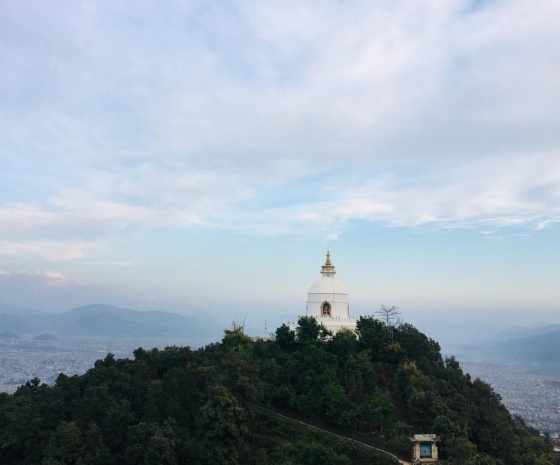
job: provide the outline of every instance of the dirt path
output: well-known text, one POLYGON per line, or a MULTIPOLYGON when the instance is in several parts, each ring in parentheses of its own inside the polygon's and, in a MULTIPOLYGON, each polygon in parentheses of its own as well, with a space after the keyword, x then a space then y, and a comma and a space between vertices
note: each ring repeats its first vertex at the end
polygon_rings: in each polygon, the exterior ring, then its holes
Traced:
POLYGON ((411 463, 406 461, 402 460, 395 455, 390 452, 377 448, 365 443, 356 440, 348 437, 343 436, 301 421, 289 417, 281 414, 277 412, 273 412, 277 415, 283 418, 288 420, 299 424, 304 426, 321 432, 327 434, 349 441, 353 442, 360 445, 360 446, 380 452, 390 457, 397 463, 404 465, 411 465, 411 463))

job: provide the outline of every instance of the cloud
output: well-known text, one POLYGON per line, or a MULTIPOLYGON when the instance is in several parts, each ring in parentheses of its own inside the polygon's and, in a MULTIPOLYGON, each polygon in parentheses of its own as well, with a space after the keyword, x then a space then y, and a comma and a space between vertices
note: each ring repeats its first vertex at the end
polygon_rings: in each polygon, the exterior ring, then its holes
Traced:
POLYGON ((370 221, 386 226, 447 228, 452 227, 475 228, 496 228, 519 227, 538 229, 553 227, 558 216, 560 173, 556 154, 534 154, 530 157, 505 157, 498 159, 464 162, 459 165, 432 167, 429 173, 420 167, 406 174, 395 170, 382 174, 378 172, 369 176, 357 173, 346 176, 340 173, 330 173, 324 180, 324 186, 313 186, 320 191, 319 200, 261 210, 259 220, 251 222, 251 212, 241 215, 239 222, 235 223, 236 212, 224 221, 248 232, 269 233, 293 233, 317 229, 327 231, 342 231, 356 221, 370 221))
POLYGON ((446 228, 450 227, 485 228, 523 227, 537 230, 556 226, 558 216, 560 173, 555 154, 534 154, 530 157, 506 157, 433 167, 429 173, 423 168, 372 170, 362 173, 347 169, 322 169, 319 176, 304 168, 298 177, 298 169, 275 169, 268 173, 235 173, 228 176, 219 172, 192 172, 185 168, 172 172, 156 166, 138 168, 127 173, 89 173, 83 187, 63 191, 49 202, 47 212, 35 206, 17 205, 0 210, 3 233, 13 239, 0 242, 0 254, 11 256, 35 254, 53 260, 75 260, 107 251, 104 237, 132 227, 149 228, 204 226, 215 229, 236 230, 259 235, 294 234, 321 234, 336 238, 356 221, 368 221, 387 226, 446 228), (80 236, 89 240, 71 239, 80 236), (44 236, 61 238, 47 240, 44 236))
POLYGON ((62 273, 58 271, 50 270, 32 270, 34 271, 22 270, 24 271, 10 272, 0 272, 4 276, 28 277, 35 278, 41 280, 48 285, 57 285, 61 283, 65 283, 69 281, 68 277, 62 273))
POLYGON ((97 254, 104 249, 102 244, 94 242, 78 241, 68 242, 65 240, 37 240, 23 241, 19 240, 7 241, 0 241, 0 256, 13 257, 38 256, 45 258, 51 261, 66 261, 79 259, 88 256, 97 254))
POLYGON ((26 269, 15 271, 0 271, 0 292, 2 296, 2 301, 13 306, 35 308, 43 310, 58 311, 65 310, 89 302, 94 302, 99 295, 107 295, 107 290, 103 293, 91 286, 87 286, 59 271, 26 269))
POLYGON ((81 260, 110 250, 113 238, 134 228, 199 227, 261 235, 312 234, 335 238, 357 222, 366 221, 386 226, 495 229, 511 227, 552 228, 557 224, 560 187, 558 127, 560 123, 560 39, 558 2, 548 1, 535 5, 521 1, 461 2, 285 2, 278 3, 244 2, 220 5, 194 2, 164 6, 146 1, 133 10, 110 1, 85 6, 62 4, 55 15, 40 3, 0 5, 0 60, 7 65, 0 79, 0 127, 3 195, 0 204, 0 256, 37 256, 53 260, 81 260))

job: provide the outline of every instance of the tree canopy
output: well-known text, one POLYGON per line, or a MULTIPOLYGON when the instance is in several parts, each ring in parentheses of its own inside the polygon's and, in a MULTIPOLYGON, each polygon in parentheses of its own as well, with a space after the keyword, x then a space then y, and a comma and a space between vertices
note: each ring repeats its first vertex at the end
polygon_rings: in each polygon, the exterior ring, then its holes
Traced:
POLYGON ((194 351, 186 347, 134 351, 134 359, 115 359, 110 353, 82 376, 59 376, 54 386, 48 386, 33 378, 12 395, 0 394, 0 463, 5 464, 237 464, 306 464, 392 463, 388 458, 282 420, 275 411, 390 450, 406 458, 410 458, 410 434, 434 433, 441 437, 440 450, 443 463, 463 465, 558 465, 548 439, 526 425, 521 418, 511 416, 489 384, 464 374, 454 357, 443 359, 438 344, 408 324, 390 325, 373 317, 361 317, 355 333, 343 330, 332 335, 313 318, 301 318, 295 331, 286 326, 278 328, 275 339, 253 339, 244 334, 242 325, 226 331, 222 341, 194 351))

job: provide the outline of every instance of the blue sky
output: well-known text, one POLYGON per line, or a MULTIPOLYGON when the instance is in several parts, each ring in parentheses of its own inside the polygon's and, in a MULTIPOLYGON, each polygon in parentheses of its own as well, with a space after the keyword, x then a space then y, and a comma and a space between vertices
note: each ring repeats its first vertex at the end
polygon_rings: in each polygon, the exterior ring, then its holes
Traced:
POLYGON ((406 320, 442 318, 457 322, 478 319, 534 324, 560 320, 560 137, 560 4, 555 1, 392 1, 75 2, 0 2, 0 299, 6 303, 59 311, 91 302, 204 314, 229 320, 246 315, 256 323, 263 319, 280 319, 303 312, 307 290, 317 277, 327 247, 348 290, 353 314, 372 313, 380 303, 400 306, 406 320))

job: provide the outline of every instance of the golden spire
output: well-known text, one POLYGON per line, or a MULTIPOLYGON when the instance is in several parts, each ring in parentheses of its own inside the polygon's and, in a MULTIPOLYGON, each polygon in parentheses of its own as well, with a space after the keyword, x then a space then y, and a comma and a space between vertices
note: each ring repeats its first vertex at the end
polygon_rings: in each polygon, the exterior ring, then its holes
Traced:
POLYGON ((325 264, 322 267, 321 273, 335 273, 335 269, 334 265, 332 265, 330 258, 330 251, 327 251, 325 264))

